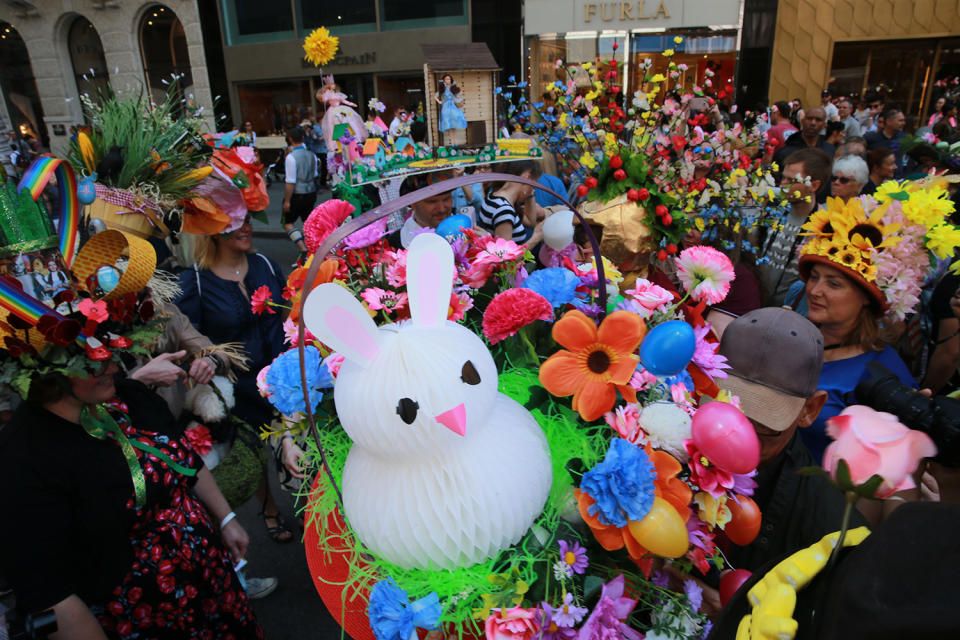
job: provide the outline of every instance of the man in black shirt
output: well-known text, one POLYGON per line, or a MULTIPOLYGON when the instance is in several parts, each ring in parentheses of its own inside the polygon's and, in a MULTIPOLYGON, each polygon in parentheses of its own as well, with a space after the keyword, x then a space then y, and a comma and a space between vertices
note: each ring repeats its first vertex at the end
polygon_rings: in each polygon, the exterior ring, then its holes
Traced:
MULTIPOLYGON (((795 312, 781 308, 760 308, 735 320, 724 329, 719 351, 731 366, 728 379, 717 380, 720 387, 739 397, 742 411, 753 423, 761 448, 756 490, 753 497, 762 512, 761 528, 756 540, 744 547, 734 547, 726 554, 733 567, 753 571, 771 560, 813 544, 825 535, 840 528, 845 504, 844 496, 822 476, 801 476, 796 471, 816 464, 799 437, 798 429, 809 426, 817 417, 827 398, 826 392, 817 389, 823 358, 823 336, 812 323, 795 312)), ((852 510, 850 528, 866 524, 858 511, 852 510)))
POLYGON ((785 144, 776 154, 774 159, 782 169, 784 160, 797 150, 808 147, 814 147, 819 148, 832 158, 835 150, 834 146, 826 141, 826 136, 820 133, 825 126, 826 120, 826 113, 822 107, 815 107, 806 111, 801 121, 801 130, 788 137, 785 144))

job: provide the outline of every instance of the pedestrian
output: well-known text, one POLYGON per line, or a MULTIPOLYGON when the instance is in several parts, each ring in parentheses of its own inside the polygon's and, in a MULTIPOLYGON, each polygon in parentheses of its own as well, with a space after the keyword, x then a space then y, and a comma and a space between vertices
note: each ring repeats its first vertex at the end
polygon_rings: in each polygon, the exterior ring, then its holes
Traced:
POLYGON ((819 132, 825 127, 826 115, 823 107, 813 107, 805 112, 801 122, 801 129, 787 138, 784 146, 775 155, 775 160, 782 168, 787 157, 799 149, 813 147, 820 149, 831 157, 835 150, 834 146, 826 141, 826 136, 819 132))
POLYGON ((298 220, 305 220, 316 204, 317 196, 316 178, 317 174, 317 158, 304 144, 304 130, 300 127, 295 127, 288 130, 288 140, 292 146, 284 161, 285 171, 285 194, 282 209, 283 213, 282 220, 283 226, 288 236, 301 252, 301 257, 306 254, 306 245, 304 241, 302 231, 294 226, 298 220))
POLYGON ((898 179, 902 176, 906 157, 901 145, 901 141, 905 136, 904 130, 906 119, 902 110, 893 106, 883 111, 878 121, 878 129, 867 133, 864 137, 867 141, 868 150, 883 148, 891 149, 896 158, 896 169, 894 177, 898 179))
POLYGON ((844 97, 838 101, 837 106, 839 121, 844 124, 844 139, 846 140, 852 137, 857 137, 861 136, 862 131, 859 123, 853 115, 853 103, 850 98, 844 97))

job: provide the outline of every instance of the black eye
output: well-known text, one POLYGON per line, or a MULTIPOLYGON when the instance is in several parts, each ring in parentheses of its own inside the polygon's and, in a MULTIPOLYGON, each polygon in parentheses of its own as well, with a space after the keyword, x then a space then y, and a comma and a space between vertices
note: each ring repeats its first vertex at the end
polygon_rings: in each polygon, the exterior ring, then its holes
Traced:
POLYGON ((417 402, 405 397, 398 402, 396 412, 407 425, 412 424, 416 419, 419 406, 417 402))
POLYGON ((465 363, 462 368, 461 377, 462 381, 471 385, 478 385, 481 381, 480 376, 472 362, 468 360, 465 363))

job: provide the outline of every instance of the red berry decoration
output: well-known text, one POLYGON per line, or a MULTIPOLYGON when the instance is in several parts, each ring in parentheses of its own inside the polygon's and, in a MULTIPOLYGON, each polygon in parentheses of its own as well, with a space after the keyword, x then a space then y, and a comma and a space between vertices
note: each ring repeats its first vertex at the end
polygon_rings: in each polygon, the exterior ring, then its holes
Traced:
POLYGON ((587 196, 589 189, 587 185, 579 185, 577 188, 577 192, 578 196, 582 198, 587 196))
POLYGON ((640 201, 645 201, 649 199, 650 195, 649 191, 645 188, 642 188, 638 190, 639 196, 640 201))
POLYGON ((613 176, 616 180, 621 181, 622 181, 626 178, 626 174, 624 170, 622 169, 618 169, 614 172, 613 176))
POLYGON ((663 261, 667 259, 667 254, 665 250, 661 249, 660 249, 657 254, 657 259, 661 261, 663 261))
POLYGON ((627 191, 627 199, 632 202, 637 202, 640 198, 640 192, 637 190, 632 188, 627 191))
POLYGON ((609 160, 609 164, 611 168, 617 169, 622 167, 623 163, 622 158, 618 155, 613 155, 609 160))
POLYGON ((663 224, 666 226, 670 226, 672 223, 672 217, 669 213, 665 215, 664 215, 662 219, 663 224))
POLYGON ((662 217, 668 214, 668 208, 664 205, 661 204, 656 206, 655 213, 658 217, 662 217))
POLYGON ((596 177, 590 176, 585 179, 585 184, 588 188, 592 189, 597 187, 598 181, 596 177))
POLYGON ((672 255, 676 253, 678 248, 676 244, 672 243, 671 243, 669 244, 668 244, 666 249, 668 253, 672 255))

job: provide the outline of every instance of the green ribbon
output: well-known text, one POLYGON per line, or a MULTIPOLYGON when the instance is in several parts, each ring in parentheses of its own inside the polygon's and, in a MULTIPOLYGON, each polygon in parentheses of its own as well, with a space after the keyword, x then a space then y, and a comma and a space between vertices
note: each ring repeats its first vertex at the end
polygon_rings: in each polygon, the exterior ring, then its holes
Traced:
POLYGON ((191 477, 196 475, 197 470, 186 467, 174 461, 164 452, 154 447, 135 440, 129 439, 112 416, 103 405, 86 405, 81 409, 80 421, 81 425, 88 434, 100 440, 110 438, 117 442, 120 446, 130 471, 135 491, 137 508, 143 508, 146 503, 146 486, 145 477, 136 454, 134 448, 150 453, 164 462, 170 467, 182 474, 191 477))

